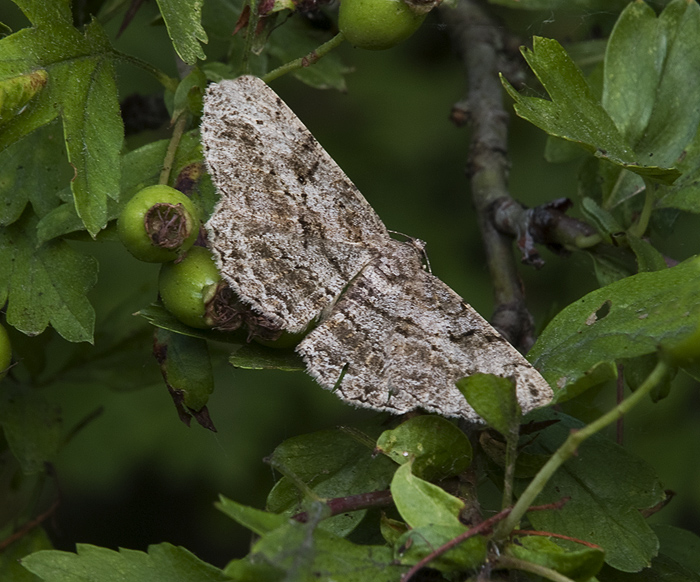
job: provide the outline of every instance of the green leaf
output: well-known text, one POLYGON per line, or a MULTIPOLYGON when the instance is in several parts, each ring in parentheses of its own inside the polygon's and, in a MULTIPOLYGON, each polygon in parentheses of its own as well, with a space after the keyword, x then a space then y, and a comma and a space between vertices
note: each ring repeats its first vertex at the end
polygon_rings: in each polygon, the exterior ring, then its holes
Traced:
POLYGON ((541 335, 530 353, 533 363, 548 381, 562 390, 556 397, 560 401, 569 398, 568 387, 575 384, 590 370, 602 362, 614 363, 617 359, 635 357, 655 352, 660 344, 688 335, 695 330, 700 319, 700 258, 692 258, 672 268, 659 271, 637 274, 590 293, 566 308, 553 319, 541 335))
POLYGON ((584 548, 572 551, 567 551, 549 539, 539 536, 525 536, 517 538, 517 543, 510 544, 507 548, 507 553, 517 558, 552 569, 577 582, 586 582, 598 573, 604 563, 604 551, 590 548, 584 548))
POLYGON ((122 582, 126 580, 130 582, 225 582, 230 580, 221 570, 200 560, 186 549, 166 543, 149 546, 148 553, 126 549, 117 551, 86 544, 77 544, 77 553, 52 550, 46 550, 35 553, 22 560, 23 566, 46 582, 74 582, 79 581, 122 582))
POLYGON ((66 149, 75 173, 71 185, 78 213, 93 237, 106 225, 106 200, 118 196, 119 176, 119 154, 123 138, 123 127, 119 110, 111 45, 97 21, 87 25, 84 36, 72 26, 72 16, 69 5, 64 2, 54 2, 45 7, 33 2, 25 1, 17 3, 35 25, 0 40, 0 81, 41 68, 48 72, 49 82, 46 88, 32 101, 27 108, 6 124, 0 137, 0 150, 54 119, 59 111, 63 119, 66 149))
MULTIPOLYGON (((394 562, 391 548, 385 546, 359 545, 315 527, 312 523, 305 524, 290 522, 265 535, 254 545, 247 559, 249 564, 264 564, 269 567, 262 569, 268 580, 273 580, 271 567, 283 573, 277 580, 308 582, 319 580, 342 582, 400 582, 402 575, 409 569, 394 562)), ((234 574, 243 570, 240 564, 236 564, 231 570, 227 566, 226 573, 234 574)), ((257 582, 256 578, 242 577, 243 580, 249 580, 257 582)), ((250 569, 245 573, 250 577, 250 569)))
POLYGON ((644 272, 659 271, 667 268, 668 266, 665 261, 662 254, 657 250, 646 240, 640 238, 628 232, 626 238, 637 259, 638 268, 639 272, 644 272))
MULTIPOLYGON (((143 146, 124 155, 121 162, 121 174, 119 200, 107 199, 107 221, 113 220, 118 217, 124 205, 141 189, 158 183, 169 140, 160 140, 143 146)), ((85 226, 77 214, 73 200, 69 198, 68 202, 56 208, 41 219, 36 230, 39 242, 44 242, 69 233, 85 230, 85 226)), ((175 186, 179 171, 198 163, 202 162, 201 148, 198 131, 192 131, 185 134, 181 140, 173 164, 174 171, 168 185, 175 186)), ((205 217, 209 215, 218 197, 207 174, 204 174, 187 193, 205 217)))
POLYGON ((182 394, 184 404, 193 411, 200 411, 207 403, 210 395, 214 389, 214 380, 207 342, 205 340, 158 329, 154 341, 154 352, 160 354, 158 358, 165 381, 170 389, 182 394))
POLYGON ((398 539, 410 529, 408 527, 404 522, 387 517, 385 513, 382 512, 380 519, 380 529, 382 536, 387 543, 393 546, 397 545, 398 539))
POLYGON ((622 256, 618 253, 603 254, 599 252, 589 252, 588 255, 592 260, 597 281, 600 287, 604 287, 635 274, 633 262, 628 257, 622 256))
POLYGON ((613 121, 591 89, 579 69, 556 40, 533 37, 533 51, 524 50, 523 55, 550 96, 552 101, 521 95, 502 77, 503 85, 516 102, 515 109, 517 114, 554 136, 578 143, 601 159, 605 159, 651 180, 671 184, 680 174, 679 170, 641 164, 638 157, 617 129, 613 121))
MULTIPOLYGON (((75 175, 71 183, 76 209, 91 236, 95 236, 107 224, 107 198, 119 199, 120 153, 124 132, 119 107, 114 68, 111 58, 100 55, 92 59, 84 59, 51 69, 52 90, 58 101, 63 121, 68 157, 75 170, 75 175)), ((94 21, 85 32, 93 51, 106 51, 110 48, 104 32, 94 21)))
POLYGON ((21 559, 30 554, 42 550, 51 549, 52 545, 47 535, 42 527, 37 527, 26 533, 16 541, 5 548, 0 554, 0 580, 15 582, 37 582, 41 579, 31 573, 21 565, 21 559))
POLYGON ((266 347, 254 342, 250 342, 237 348, 229 357, 229 361, 233 367, 244 369, 277 369, 285 371, 304 371, 306 368, 300 356, 292 349, 278 349, 266 347))
POLYGON ((488 425, 507 437, 511 432, 512 428, 518 424, 521 416, 521 410, 517 398, 513 381, 509 379, 489 374, 475 374, 457 381, 457 387, 477 413, 485 420, 488 425))
POLYGON ((453 423, 442 417, 425 415, 411 418, 401 424, 397 428, 383 432, 377 441, 377 449, 399 464, 403 464, 413 460, 413 474, 429 481, 437 481, 460 474, 468 468, 472 459, 472 447, 466 435, 453 423))
POLYGON ((406 523, 412 528, 433 524, 465 528, 459 520, 460 511, 466 506, 463 501, 449 494, 441 488, 413 475, 411 471, 411 463, 406 463, 397 470, 391 482, 391 491, 394 502, 399 513, 406 523))
MULTIPOLYGON (((527 513, 534 529, 566 535, 596 544, 605 550, 605 560, 610 566, 626 572, 636 572, 648 566, 658 550, 658 540, 639 510, 651 507, 665 499, 663 487, 652 467, 620 446, 597 434, 583 443, 579 448, 576 456, 567 461, 547 483, 537 499, 538 504, 556 503, 566 497, 571 498, 562 508, 527 513)), ((524 450, 529 453, 552 455, 572 431, 580 429, 582 425, 579 421, 560 413, 537 411, 533 416, 538 420, 560 420, 542 431, 524 450)), ((520 492, 527 486, 528 482, 516 480, 516 491, 520 492)))
POLYGON ((622 232, 625 230, 609 212, 600 207, 596 201, 589 197, 584 197, 581 202, 581 208, 585 218, 589 223, 593 224, 600 235, 606 239, 608 243, 612 243, 611 235, 622 232))
MULTIPOLYGON (((406 532, 397 542, 395 554, 402 564, 413 565, 432 553, 437 549, 468 530, 465 525, 438 525, 432 524, 418 527, 406 532)), ((428 567, 437 569, 443 572, 457 572, 476 569, 485 562, 487 555, 487 539, 480 535, 475 535, 467 539, 430 562, 428 567)))
POLYGON ((219 510, 233 519, 237 522, 258 535, 264 535, 285 524, 289 519, 285 516, 245 506, 220 495, 219 500, 215 505, 219 510))
POLYGON ((160 11, 175 49, 182 60, 189 65, 195 65, 197 60, 205 60, 206 56, 200 44, 209 42, 207 35, 201 24, 201 13, 203 0, 157 0, 160 11))
POLYGON ((694 104, 700 88, 700 80, 696 73, 700 66, 700 6, 695 2, 672 0, 657 19, 653 10, 644 2, 631 2, 620 16, 611 35, 606 54, 603 105, 610 114, 622 134, 633 147, 640 159, 652 160, 659 166, 673 165, 693 138, 700 122, 700 109, 694 104))
POLYGON ((43 89, 46 84, 48 79, 48 74, 44 69, 39 69, 30 73, 22 74, 16 77, 3 80, 0 84, 0 126, 10 119, 26 105, 37 93, 43 89))
POLYGON ((59 123, 51 123, 8 147, 0 156, 0 225, 6 226, 18 220, 26 207, 27 202, 31 202, 34 211, 39 217, 51 212, 59 203, 57 193, 66 186, 73 175, 73 171, 69 166, 62 141, 61 129, 59 123))
POLYGON ((50 403, 41 391, 30 387, 9 382, 3 382, 0 386, 0 423, 3 427, 6 440, 13 454, 19 462, 23 472, 29 474, 45 472, 45 463, 53 459, 59 447, 61 431, 61 412, 59 407, 50 403))
POLYGON ((21 219, 0 232, 0 304, 8 301, 7 322, 27 335, 38 335, 50 324, 67 340, 72 342, 93 341, 95 313, 86 296, 97 280, 97 263, 93 258, 77 252, 64 241, 51 242, 37 248, 34 234, 36 222, 32 219, 21 219))
MULTIPOLYGON (((387 489, 397 466, 386 457, 373 454, 372 448, 360 442, 345 431, 326 430, 287 439, 276 448, 271 457, 271 464, 286 476, 277 482, 268 496, 267 507, 272 512, 290 515, 301 510, 305 492, 298 489, 294 482, 302 482, 323 500, 387 489)), ((339 535, 345 535, 354 529, 364 517, 366 510, 361 510, 332 517, 321 522, 320 527, 339 535)))
POLYGON ((689 570, 700 576, 700 537, 690 531, 669 525, 660 524, 653 527, 654 531, 657 535, 659 539, 661 547, 660 553, 668 557, 689 570))

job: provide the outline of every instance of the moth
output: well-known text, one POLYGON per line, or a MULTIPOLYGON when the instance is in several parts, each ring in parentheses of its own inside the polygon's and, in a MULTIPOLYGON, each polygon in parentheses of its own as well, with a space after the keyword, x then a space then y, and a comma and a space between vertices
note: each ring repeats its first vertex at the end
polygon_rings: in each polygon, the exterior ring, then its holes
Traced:
POLYGON ((523 413, 547 403, 552 399, 552 390, 536 369, 451 288, 423 268, 421 244, 395 240, 360 192, 287 105, 260 78, 245 76, 209 86, 204 103, 201 136, 206 165, 221 198, 206 225, 209 244, 223 278, 240 300, 268 327, 294 333, 310 330, 295 349, 303 358, 308 373, 321 385, 352 405, 399 414, 418 409, 477 422, 479 417, 454 384, 458 379, 480 372, 513 379, 523 413))

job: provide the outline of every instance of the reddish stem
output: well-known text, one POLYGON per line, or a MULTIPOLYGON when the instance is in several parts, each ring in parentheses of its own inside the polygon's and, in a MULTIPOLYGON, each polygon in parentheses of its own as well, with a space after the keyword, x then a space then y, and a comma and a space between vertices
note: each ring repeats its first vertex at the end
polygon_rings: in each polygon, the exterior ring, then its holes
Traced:
MULTIPOLYGON (((343 497, 330 499, 325 502, 329 508, 332 516, 347 512, 376 507, 383 507, 391 505, 393 501, 391 494, 389 490, 384 490, 343 497)), ((308 512, 299 512, 291 518, 303 523, 308 521, 308 512)))

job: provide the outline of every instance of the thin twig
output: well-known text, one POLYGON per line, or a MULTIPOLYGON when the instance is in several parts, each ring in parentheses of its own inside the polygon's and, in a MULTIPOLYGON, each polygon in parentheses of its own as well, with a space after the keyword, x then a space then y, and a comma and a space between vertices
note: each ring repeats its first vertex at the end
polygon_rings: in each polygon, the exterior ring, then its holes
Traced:
POLYGON ((33 519, 25 523, 22 527, 0 542, 0 552, 4 551, 9 546, 16 541, 20 539, 44 521, 53 514, 59 505, 59 501, 57 498, 47 510, 33 519))
MULTIPOLYGON (((325 501, 325 505, 330 509, 330 517, 346 512, 378 507, 383 507, 390 506, 393 502, 391 492, 387 490, 383 490, 337 498, 330 499, 325 501)), ((306 511, 295 514, 291 519, 304 523, 308 521, 308 513, 306 511)))
MULTIPOLYGON (((491 517, 466 531, 438 548, 415 564, 405 575, 402 579, 402 582, 407 582, 421 569, 429 563, 466 540, 478 534, 486 533, 492 530, 493 526, 507 517, 512 510, 512 506, 503 510, 491 517)), ((568 502, 569 498, 565 498, 555 503, 530 507, 528 511, 537 511, 553 509, 559 509, 568 502)))
POLYGON ((503 106, 502 87, 498 75, 500 66, 501 32, 485 11, 474 0, 462 0, 453 8, 441 8, 441 15, 449 30, 454 48, 462 60, 468 84, 468 95, 460 111, 471 124, 472 138, 466 172, 471 182, 471 191, 485 248, 487 263, 494 286, 495 308, 492 323, 512 344, 524 351, 528 350, 534 341, 533 319, 527 309, 512 250, 511 238, 497 230, 492 222, 491 206, 498 198, 510 198, 507 185, 508 169, 507 149, 508 115, 503 106))
POLYGON ((271 71, 262 77, 263 81, 268 84, 273 80, 289 72, 299 69, 307 67, 315 63, 342 43, 345 39, 343 33, 339 32, 338 34, 306 55, 285 64, 271 71))

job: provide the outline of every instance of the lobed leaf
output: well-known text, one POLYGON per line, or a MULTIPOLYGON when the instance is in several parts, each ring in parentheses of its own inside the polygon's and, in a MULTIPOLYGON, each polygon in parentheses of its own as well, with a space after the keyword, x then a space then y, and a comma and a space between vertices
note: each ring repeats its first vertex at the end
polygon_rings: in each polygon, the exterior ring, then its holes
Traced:
POLYGON ((672 183, 681 174, 677 169, 641 164, 640 158, 622 136, 608 113, 595 95, 581 72, 557 41, 534 36, 532 50, 523 50, 523 55, 550 96, 552 101, 520 95, 504 78, 503 83, 507 91, 516 102, 515 109, 517 114, 550 134, 579 144, 599 157, 651 180, 668 184, 672 183))
POLYGON ((95 313, 86 295, 97 281, 97 262, 92 257, 79 253, 64 241, 50 242, 37 248, 34 236, 36 221, 32 218, 20 220, 0 232, 0 304, 8 301, 7 322, 27 335, 36 335, 44 331, 50 323, 64 339, 72 342, 93 341, 95 313))
POLYGON ((60 126, 56 123, 51 123, 39 129, 20 141, 11 145, 0 156, 0 225, 7 226, 20 218, 28 202, 31 202, 34 212, 41 217, 48 214, 59 205, 58 193, 73 176, 73 172, 68 163, 62 142, 60 126), (32 165, 27 164, 27 160, 32 160, 32 165))
POLYGON ((74 28, 69 4, 63 2, 39 3, 25 0, 17 3, 35 25, 0 40, 0 81, 41 68, 48 72, 49 81, 47 86, 27 108, 5 125, 0 141, 1 150, 52 120, 60 113, 63 120, 66 150, 75 173, 71 184, 77 211, 91 235, 95 236, 106 224, 107 198, 119 196, 119 155, 123 138, 123 124, 120 116, 111 46, 104 32, 96 21, 87 26, 84 35, 74 28))
POLYGON ((237 522, 258 535, 264 535, 287 523, 288 519, 286 516, 257 509, 242 505, 220 494, 219 501, 215 505, 219 510, 233 519, 237 522))
POLYGON ((21 564, 21 559, 30 554, 40 550, 51 549, 52 545, 46 533, 42 527, 37 527, 26 533, 19 539, 5 548, 0 554, 0 580, 15 582, 38 582, 40 579, 26 569, 21 564))
POLYGON ((78 580, 98 580, 102 582, 122 582, 126 580, 130 582, 224 582, 232 580, 217 568, 200 560, 186 549, 166 543, 149 546, 147 553, 128 549, 121 549, 117 551, 86 544, 77 544, 77 553, 52 550, 44 550, 33 554, 21 560, 23 566, 46 582, 74 582, 78 580))
POLYGON ((203 0, 157 0, 159 8, 175 50, 182 60, 189 65, 196 65, 197 59, 205 60, 206 56, 200 44, 209 42, 207 35, 201 24, 201 15, 203 0))

